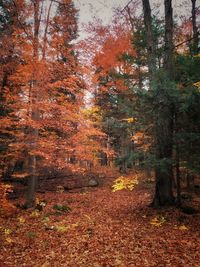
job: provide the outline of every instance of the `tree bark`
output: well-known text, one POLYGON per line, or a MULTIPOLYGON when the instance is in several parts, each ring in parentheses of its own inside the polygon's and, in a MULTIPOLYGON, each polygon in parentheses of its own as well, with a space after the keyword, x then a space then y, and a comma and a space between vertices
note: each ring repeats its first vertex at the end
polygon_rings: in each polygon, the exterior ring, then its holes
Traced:
POLYGON ((176 147, 176 183, 177 199, 177 206, 181 206, 181 190, 180 175, 180 166, 179 151, 179 145, 177 142, 176 147))
POLYGON ((173 17, 172 0, 165 0, 165 54, 164 67, 170 79, 173 80, 174 76, 174 60, 173 51, 174 47, 173 40, 173 17))
MULTIPOLYGON (((174 203, 174 199, 172 189, 172 180, 173 176, 172 163, 172 157, 173 123, 172 108, 171 103, 165 103, 159 102, 159 96, 162 100, 162 92, 158 91, 158 110, 154 120, 155 120, 155 132, 156 154, 156 158, 158 163, 155 169, 155 179, 156 177, 155 193, 152 205, 156 207, 159 206, 170 205, 174 203)), ((161 83, 161 80, 156 78, 156 59, 155 42, 153 34, 151 10, 149 0, 143 0, 144 21, 147 37, 148 65, 149 69, 150 81, 150 90, 151 88, 151 81, 155 83, 161 83)), ((165 50, 165 69, 169 77, 172 77, 173 73, 173 25, 172 13, 171 0, 165 0, 165 41, 166 45, 165 50)), ((162 84, 159 84, 159 87, 162 87, 162 84)))
MULTIPOLYGON (((164 103, 164 107, 160 107, 160 113, 158 116, 156 123, 156 156, 159 163, 155 171, 156 179, 156 185, 155 194, 153 202, 153 205, 156 206, 170 205, 174 204, 174 199, 172 187, 173 183, 173 168, 172 164, 173 142, 173 108, 171 102, 167 103, 164 103)), ((172 0, 165 0, 165 51, 164 68, 168 76, 169 80, 173 80, 174 71, 173 51, 173 19, 172 0)))
POLYGON ((191 0, 192 4, 192 19, 193 35, 193 45, 192 49, 193 47, 192 51, 194 55, 197 55, 199 51, 198 45, 199 43, 199 35, 196 22, 196 0, 191 0))
POLYGON ((173 191, 172 190, 173 179, 172 158, 172 150, 173 124, 173 120, 167 116, 171 116, 170 115, 168 106, 164 106, 157 115, 155 128, 156 142, 156 153, 157 165, 155 169, 155 173, 156 183, 155 193, 152 205, 156 207, 159 206, 170 205, 174 203, 173 191))
POLYGON ((149 72, 150 82, 152 81, 155 75, 156 67, 156 59, 155 46, 154 35, 153 37, 152 21, 151 10, 149 0, 143 0, 143 5, 144 21, 146 33, 147 48, 148 56, 148 64, 149 72))
MULTIPOLYGON (((30 132, 30 137, 31 139, 30 144, 29 165, 29 175, 27 192, 26 205, 27 209, 35 206, 35 195, 37 184, 37 160, 34 149, 35 150, 37 148, 38 130, 34 128, 32 128, 30 132)), ((33 58, 35 62, 36 65, 38 60, 39 54, 39 37, 40 19, 39 12, 40 4, 40 0, 34 0, 33 4, 34 6, 34 26, 33 47, 33 58)), ((31 89, 31 99, 30 103, 31 107, 31 118, 34 122, 35 121, 39 120, 39 113, 37 107, 38 93, 37 82, 35 79, 35 69, 33 69, 33 77, 31 89)))

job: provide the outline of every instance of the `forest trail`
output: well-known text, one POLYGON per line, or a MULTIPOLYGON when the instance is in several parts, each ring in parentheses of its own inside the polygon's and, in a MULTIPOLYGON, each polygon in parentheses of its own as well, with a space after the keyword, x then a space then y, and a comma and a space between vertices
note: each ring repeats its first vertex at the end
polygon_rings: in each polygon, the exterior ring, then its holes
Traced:
POLYGON ((196 0, 163 1, 155 0, 132 1, 68 0, 1 0, 0 5, 0 145, 0 267, 191 267, 200 267, 200 82, 199 7, 196 0), (112 188, 114 179, 122 175, 118 171, 131 173, 115 184, 117 191, 112 188), (82 24, 83 15, 93 19, 82 24), (152 172, 155 178, 153 182, 144 180, 150 178, 152 172), (154 209, 148 205, 153 201, 153 206, 164 208, 154 209), (109 16, 109 22, 105 24, 104 15, 109 16), (136 175, 147 173, 145 179, 136 175), (178 202, 180 209, 174 206, 178 202), (113 5, 113 12, 108 11, 113 5))
POLYGON ((64 266, 75 267, 109 267, 114 266, 125 267, 136 266, 140 267, 147 266, 189 266, 198 267, 200 260, 200 234, 198 230, 200 225, 200 219, 198 214, 191 216, 172 209, 154 210, 147 205, 150 203, 153 185, 142 182, 132 191, 124 190, 112 192, 111 187, 111 181, 106 184, 97 188, 82 190, 82 192, 60 193, 48 193, 37 195, 40 200, 45 200, 47 204, 42 211, 28 210, 18 210, 18 213, 13 217, 1 219, 0 238, 1 253, 0 258, 1 266, 54 267, 60 267, 64 266))

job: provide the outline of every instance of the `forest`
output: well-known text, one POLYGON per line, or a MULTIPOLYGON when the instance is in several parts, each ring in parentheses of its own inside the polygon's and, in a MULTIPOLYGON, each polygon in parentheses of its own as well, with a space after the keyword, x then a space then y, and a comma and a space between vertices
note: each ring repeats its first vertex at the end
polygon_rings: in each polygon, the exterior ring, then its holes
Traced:
POLYGON ((109 23, 105 23, 96 14, 90 22, 81 25, 81 5, 85 6, 88 0, 0 0, 0 267, 118 267, 200 267, 200 85, 200 0, 138 0, 122 1, 120 5, 112 1, 93 1, 90 12, 95 12, 95 4, 100 2, 106 14, 106 5, 112 2, 115 4, 112 17, 109 23))

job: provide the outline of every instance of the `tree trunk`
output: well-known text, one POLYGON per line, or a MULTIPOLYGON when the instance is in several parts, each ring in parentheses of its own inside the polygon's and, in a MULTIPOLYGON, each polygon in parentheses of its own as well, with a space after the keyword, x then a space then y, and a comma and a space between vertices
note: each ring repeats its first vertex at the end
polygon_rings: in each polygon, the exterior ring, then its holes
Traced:
MULTIPOLYGON (((30 137, 31 139, 30 144, 29 165, 29 174, 27 194, 26 203, 26 207, 29 208, 34 206, 35 204, 35 195, 37 183, 37 162, 36 155, 34 155, 34 150, 37 148, 38 130, 34 128, 32 128, 30 132, 30 137)), ((34 8, 34 27, 33 48, 33 58, 35 62, 36 65, 38 60, 39 54, 39 31, 40 23, 39 12, 40 0, 36 0, 33 2, 34 8)), ((37 82, 35 79, 35 72, 36 70, 34 68, 33 72, 33 76, 32 85, 30 89, 31 91, 31 99, 30 103, 31 107, 31 118, 34 122, 35 121, 39 120, 39 114, 36 104, 37 106, 38 94, 37 82)))
MULTIPOLYGON (((174 187, 176 190, 176 202, 178 207, 182 206, 181 205, 181 181, 180 164, 180 146, 178 138, 176 136, 175 141, 175 169, 176 179, 173 179, 175 185, 174 187)), ((174 126, 175 124, 174 130, 175 134, 178 133, 178 114, 179 113, 175 112, 174 117, 174 126)))
POLYGON ((187 185, 187 190, 190 191, 194 190, 194 176, 188 169, 186 177, 187 185))
POLYGON ((156 69, 156 59, 155 46, 154 35, 153 37, 152 21, 151 10, 149 0, 143 0, 143 4, 144 20, 145 27, 146 33, 147 48, 148 54, 148 65, 149 71, 150 81, 152 81, 155 75, 156 69))
MULTIPOLYGON (((173 120, 172 108, 170 103, 165 103, 164 107, 162 102, 160 103, 155 119, 155 134, 156 150, 157 166, 155 169, 156 182, 154 199, 153 200, 152 205, 158 207, 156 206, 170 205, 174 203, 174 199, 172 189, 172 180, 173 176, 172 163, 172 154, 173 120)), ((151 10, 149 0, 143 0, 144 21, 147 37, 148 63, 150 79, 150 87, 152 86, 151 81, 155 83, 156 81, 156 62, 155 43, 153 34, 152 23, 151 10)), ((173 31, 172 9, 170 0, 165 0, 165 41, 166 45, 165 62, 165 69, 167 72, 169 77, 172 77, 173 73, 173 43, 172 39, 173 31)), ((158 78, 157 82, 161 82, 158 78)), ((162 92, 158 92, 158 94, 162 94, 162 92)))
POLYGON ((180 176, 180 166, 179 151, 179 145, 177 142, 176 147, 176 183, 177 199, 177 206, 181 206, 181 191, 180 176))
POLYGON ((101 152, 100 154, 101 160, 101 166, 107 166, 108 165, 108 161, 107 154, 105 152, 101 152))
POLYGON ((173 80, 174 76, 174 60, 173 51, 174 47, 173 42, 173 17, 172 0, 165 0, 165 54, 164 67, 170 79, 173 80))
POLYGON ((159 169, 156 169, 156 184, 155 193, 153 201, 152 206, 156 207, 170 205, 174 204, 174 200, 172 192, 172 184, 171 179, 170 168, 167 170, 166 166, 165 169, 169 172, 165 174, 159 169))
POLYGON ((174 203, 173 191, 172 190, 173 173, 172 164, 172 138, 173 128, 172 123, 173 121, 168 118, 169 114, 169 110, 167 106, 164 109, 164 107, 156 119, 155 131, 156 139, 156 153, 157 165, 155 169, 155 173, 156 183, 155 193, 152 205, 156 207, 159 206, 170 205, 174 203))
POLYGON ((192 51, 194 55, 197 55, 199 51, 198 45, 199 41, 199 35, 196 22, 196 0, 191 0, 192 4, 192 19, 193 35, 193 42, 192 51))
MULTIPOLYGON (((153 202, 153 205, 156 206, 170 205, 174 203, 173 190, 172 191, 173 177, 172 155, 173 149, 173 112, 171 103, 165 103, 165 107, 160 107, 160 113, 158 116, 156 123, 156 156, 159 163, 155 171, 156 177, 156 185, 155 194, 153 202)), ((165 0, 165 56, 164 67, 167 74, 168 74, 169 80, 173 80, 173 65, 174 67, 173 58, 173 13, 172 9, 171 0, 165 0)))

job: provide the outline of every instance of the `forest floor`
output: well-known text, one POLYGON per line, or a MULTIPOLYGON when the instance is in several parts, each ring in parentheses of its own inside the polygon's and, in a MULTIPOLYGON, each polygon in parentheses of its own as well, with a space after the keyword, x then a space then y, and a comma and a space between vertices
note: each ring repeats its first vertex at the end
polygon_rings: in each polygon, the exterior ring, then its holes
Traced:
POLYGON ((200 214, 187 215, 174 208, 161 209, 157 210, 148 207, 152 197, 153 185, 141 181, 132 191, 124 190, 112 192, 111 187, 112 181, 107 181, 104 185, 94 188, 63 193, 48 192, 37 196, 41 201, 46 200, 46 206, 40 211, 19 209, 13 216, 0 219, 0 266, 23 267, 60 267, 64 266, 75 267, 130 267, 134 266, 143 267, 153 266, 158 267, 190 267, 200 267, 200 214))

